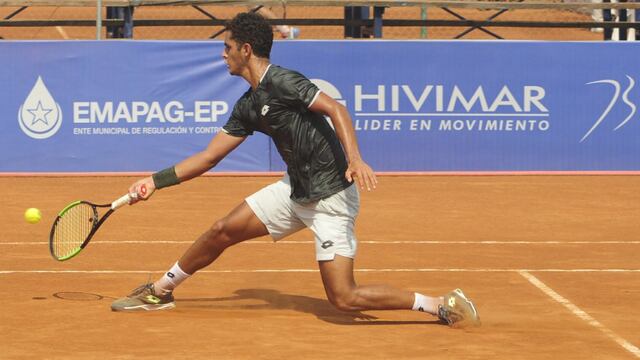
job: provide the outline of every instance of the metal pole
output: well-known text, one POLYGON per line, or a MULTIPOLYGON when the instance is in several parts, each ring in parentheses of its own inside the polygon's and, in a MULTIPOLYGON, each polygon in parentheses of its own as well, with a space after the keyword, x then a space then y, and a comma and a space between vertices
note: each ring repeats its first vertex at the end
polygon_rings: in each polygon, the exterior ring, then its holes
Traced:
POLYGON ((374 9, 374 37, 377 38, 382 38, 383 27, 382 24, 382 19, 385 9, 384 7, 379 7, 375 6, 374 9))
POLYGON ((97 5, 96 26, 96 40, 100 40, 101 39, 102 19, 102 0, 97 0, 97 5))
MULTIPOLYGON (((421 20, 426 20, 427 18, 427 7, 424 5, 422 5, 421 8, 421 20)), ((427 28, 424 26, 422 26, 420 32, 420 36, 422 39, 427 38, 427 28)))

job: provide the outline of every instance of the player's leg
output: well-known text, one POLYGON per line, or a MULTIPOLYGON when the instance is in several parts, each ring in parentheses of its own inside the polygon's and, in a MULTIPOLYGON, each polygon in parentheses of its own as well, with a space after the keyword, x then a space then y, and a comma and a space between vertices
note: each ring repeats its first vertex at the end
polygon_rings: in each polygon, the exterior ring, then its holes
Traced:
POLYGON ((112 310, 117 311, 163 310, 175 307, 172 290, 197 271, 207 266, 220 256, 226 248, 242 241, 269 234, 266 228, 246 202, 242 202, 225 217, 215 222, 205 233, 201 235, 183 255, 178 262, 158 280, 153 283, 145 284, 137 288, 128 296, 114 301, 111 306, 112 310))
POLYGON ((276 240, 302 229, 305 225, 292 213, 290 196, 291 188, 286 175, 283 179, 262 189, 248 197, 225 217, 219 220, 208 230, 189 248, 178 262, 155 283, 141 286, 126 298, 118 299, 112 303, 112 311, 162 310, 175 307, 172 294, 173 289, 198 270, 212 263, 228 247, 243 241, 260 236, 269 234, 276 240))
POLYGON ((359 195, 356 186, 350 187, 314 204, 297 207, 296 212, 316 235, 316 254, 326 292, 330 302, 340 309, 345 310, 371 310, 412 309, 437 314, 439 305, 444 301, 441 297, 430 297, 385 285, 357 285, 353 276, 353 262, 357 249, 357 242, 354 231, 355 219, 359 211, 359 195))
MULTIPOLYGON (((378 310, 411 309, 414 303, 414 293, 408 291, 402 290, 386 285, 357 285, 354 279, 353 272, 353 259, 344 256, 336 255, 333 260, 325 261, 319 261, 319 267, 326 294, 330 302, 339 309, 345 311, 378 310)), ((437 301, 433 303, 436 310, 438 305, 437 301)))
POLYGON ((246 198, 244 202, 237 207, 224 218, 219 220, 192 245, 173 268, 159 281, 155 284, 157 288, 171 291, 179 282, 177 273, 183 273, 187 276, 192 274, 215 261, 225 249, 242 241, 269 234, 276 240, 302 229, 304 225, 300 220, 296 218, 291 210, 291 201, 289 197, 291 188, 286 177, 266 187, 246 198), (167 278, 167 274, 174 276, 167 278))
POLYGON ((246 202, 242 202, 225 217, 217 221, 193 243, 174 266, 153 284, 156 293, 163 294, 172 291, 185 280, 199 270, 209 265, 219 257, 225 249, 240 242, 268 234, 266 227, 246 202))
POLYGON ((225 249, 240 242, 269 234, 266 228, 246 202, 243 201, 225 217, 215 222, 206 232, 201 235, 183 255, 178 262, 182 270, 188 274, 192 274, 210 264, 220 256, 225 249))
POLYGON ((429 313, 437 316, 445 324, 454 327, 480 326, 480 319, 473 303, 459 288, 448 293, 443 297, 431 297, 399 289, 386 285, 357 285, 353 276, 353 258, 336 255, 332 261, 320 261, 319 266, 326 293, 330 302, 339 309, 345 311, 382 310, 410 309, 429 313))
MULTIPOLYGON (((357 242, 354 231, 355 219, 359 211, 359 195, 356 186, 352 185, 346 189, 337 193, 314 204, 296 206, 296 212, 315 234, 316 246, 316 255, 326 293, 330 302, 339 309, 348 311, 382 309, 411 309, 414 303, 414 293, 384 285, 357 285, 353 276, 353 262, 357 249, 357 242)), ((438 304, 434 304, 436 310, 438 304)))

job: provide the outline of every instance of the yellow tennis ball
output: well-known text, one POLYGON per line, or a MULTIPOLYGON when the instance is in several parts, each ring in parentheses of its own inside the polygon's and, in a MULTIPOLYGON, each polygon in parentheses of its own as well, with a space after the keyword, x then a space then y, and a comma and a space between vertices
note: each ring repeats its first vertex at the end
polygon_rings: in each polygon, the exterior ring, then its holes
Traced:
POLYGON ((35 224, 39 222, 41 219, 42 215, 39 209, 35 208, 30 208, 25 211, 25 212, 24 216, 26 221, 31 224, 35 224))

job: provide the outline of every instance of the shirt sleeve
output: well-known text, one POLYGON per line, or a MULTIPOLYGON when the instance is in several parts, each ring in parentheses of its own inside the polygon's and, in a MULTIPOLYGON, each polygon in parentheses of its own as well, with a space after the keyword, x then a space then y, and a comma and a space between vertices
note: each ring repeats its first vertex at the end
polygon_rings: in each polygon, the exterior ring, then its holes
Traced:
POLYGON ((249 112, 247 111, 249 107, 244 98, 241 98, 235 105, 227 123, 223 126, 222 131, 232 136, 239 137, 245 137, 253 134, 254 130, 249 124, 249 112))
POLYGON ((273 78, 273 85, 282 100, 296 106, 300 106, 307 108, 312 105, 320 91, 316 85, 300 73, 293 71, 286 71, 273 78))

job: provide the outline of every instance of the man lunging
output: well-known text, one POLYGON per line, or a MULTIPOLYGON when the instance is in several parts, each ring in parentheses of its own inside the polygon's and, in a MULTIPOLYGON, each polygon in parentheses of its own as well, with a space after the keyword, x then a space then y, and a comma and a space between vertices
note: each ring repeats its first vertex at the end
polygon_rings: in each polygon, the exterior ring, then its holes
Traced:
POLYGON ((334 306, 343 311, 410 309, 431 313, 451 326, 478 325, 479 317, 473 304, 458 288, 442 297, 431 297, 384 285, 357 285, 352 274, 357 245, 353 224, 359 210, 359 188, 373 190, 378 181, 371 168, 362 160, 351 119, 345 107, 322 92, 300 73, 271 64, 269 59, 273 40, 272 28, 262 17, 253 13, 240 13, 227 24, 223 55, 230 74, 243 77, 251 86, 237 102, 227 123, 202 152, 193 155, 174 166, 137 181, 129 189, 130 193, 142 194, 141 187, 148 189, 141 200, 147 200, 157 189, 178 184, 198 176, 211 169, 255 131, 262 132, 272 138, 287 167, 287 172, 283 178, 251 195, 199 237, 167 273, 153 283, 142 285, 131 294, 112 303, 112 311, 160 310, 173 308, 175 304, 172 292, 183 281, 218 258, 226 248, 246 240, 267 235, 279 240, 308 226, 315 235, 316 256, 327 297, 334 306), (330 117, 330 124, 324 116, 330 117))

